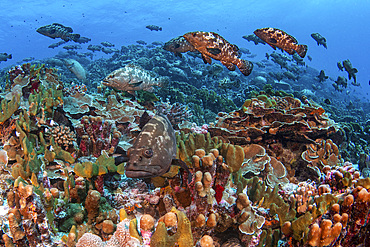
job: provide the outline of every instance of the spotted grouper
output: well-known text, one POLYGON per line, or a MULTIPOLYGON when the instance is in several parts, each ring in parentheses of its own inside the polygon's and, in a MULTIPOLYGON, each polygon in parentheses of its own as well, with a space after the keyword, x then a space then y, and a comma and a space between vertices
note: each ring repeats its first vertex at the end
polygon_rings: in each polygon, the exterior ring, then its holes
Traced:
POLYGON ((156 115, 147 122, 133 144, 134 145, 127 150, 128 161, 125 167, 125 173, 127 177, 136 178, 148 178, 161 176, 170 170, 171 165, 178 165, 188 170, 185 163, 183 161, 175 159, 177 150, 176 139, 174 130, 170 122, 166 116, 156 115))
POLYGON ((201 53, 204 62, 209 64, 213 63, 211 58, 218 60, 225 66, 230 70, 233 71, 238 67, 242 74, 247 76, 251 73, 253 68, 253 64, 249 61, 244 60, 240 58, 239 48, 237 46, 230 43, 217 33, 211 32, 206 32, 198 31, 196 32, 190 32, 183 35, 183 36, 195 49, 201 53))
POLYGON ((298 43, 296 39, 292 36, 281 30, 276 28, 272 28, 268 27, 270 28, 263 28, 255 30, 254 33, 255 35, 267 43, 268 43, 275 51, 276 47, 281 49, 285 51, 289 54, 292 55, 296 52, 300 57, 304 58, 307 52, 307 45, 299 44, 298 43))

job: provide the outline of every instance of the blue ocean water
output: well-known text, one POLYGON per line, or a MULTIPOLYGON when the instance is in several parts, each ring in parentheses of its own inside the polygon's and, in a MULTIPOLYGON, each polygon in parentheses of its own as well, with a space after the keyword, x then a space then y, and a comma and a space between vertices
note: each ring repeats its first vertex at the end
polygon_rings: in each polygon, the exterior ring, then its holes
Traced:
MULTIPOLYGON (((49 49, 48 45, 57 41, 41 35, 35 31, 38 27, 56 22, 73 28, 74 32, 93 39, 89 44, 98 44, 102 41, 109 41, 115 44, 118 48, 122 45, 134 44, 138 40, 143 40, 149 43, 153 41, 160 41, 164 42, 190 31, 213 31, 218 33, 230 42, 249 49, 257 55, 252 61, 257 62, 264 58, 265 53, 274 51, 268 46, 256 46, 251 42, 244 40, 241 36, 251 34, 255 29, 263 27, 275 27, 281 29, 294 36, 300 43, 308 45, 308 53, 313 59, 311 63, 305 58, 306 64, 318 70, 324 69, 327 75, 335 80, 338 75, 347 76, 345 72, 338 71, 336 63, 349 58, 354 67, 358 69, 357 78, 362 87, 349 86, 348 92, 367 101, 369 91, 370 67, 369 55, 370 51, 369 43, 370 26, 366 24, 370 15, 370 1, 366 0, 352 1, 333 0, 319 1, 297 1, 287 0, 275 1, 271 0, 259 1, 193 1, 155 1, 151 0, 143 1, 123 1, 117 0, 95 1, 46 1, 42 0, 34 1, 18 1, 2 0, 0 11, 0 52, 11 53, 14 57, 6 62, 0 62, 0 68, 12 65, 27 57, 33 57, 37 59, 55 56, 63 48, 49 49), (327 39, 328 49, 316 45, 310 34, 317 31, 327 39), (144 27, 151 24, 161 26, 164 30, 159 32, 149 30, 144 27)), ((84 44, 82 48, 86 49, 88 44, 84 44)))

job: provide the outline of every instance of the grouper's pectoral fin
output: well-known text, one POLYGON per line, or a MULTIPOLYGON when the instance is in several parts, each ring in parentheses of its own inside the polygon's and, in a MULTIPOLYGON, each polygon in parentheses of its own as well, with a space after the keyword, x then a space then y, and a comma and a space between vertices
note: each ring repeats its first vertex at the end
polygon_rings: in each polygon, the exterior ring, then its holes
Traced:
POLYGON ((162 177, 171 178, 175 177, 178 173, 180 168, 183 168, 189 174, 188 177, 188 182, 189 184, 192 180, 192 175, 188 167, 185 162, 179 159, 173 159, 170 166, 168 171, 164 174, 163 173, 162 177))
POLYGON ((191 183, 192 179, 192 174, 189 169, 189 168, 184 161, 183 161, 179 159, 173 159, 171 165, 172 166, 177 166, 184 169, 188 174, 188 183, 191 183))
POLYGON ((140 86, 143 82, 144 81, 140 81, 138 82, 130 83, 128 84, 132 87, 136 87, 140 86))
POLYGON ((231 71, 235 71, 236 67, 233 63, 222 61, 220 62, 225 66, 226 66, 227 69, 231 71))
POLYGON ((206 63, 211 64, 212 62, 212 60, 209 56, 202 54, 202 58, 205 64, 208 64, 206 63))

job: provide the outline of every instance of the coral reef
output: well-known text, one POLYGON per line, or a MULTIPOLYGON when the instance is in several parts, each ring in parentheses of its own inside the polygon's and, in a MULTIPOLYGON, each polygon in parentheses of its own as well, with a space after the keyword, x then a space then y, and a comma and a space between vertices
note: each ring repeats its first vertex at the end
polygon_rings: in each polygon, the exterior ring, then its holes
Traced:
MULTIPOLYGON (((370 124, 354 117, 345 124, 337 124, 341 120, 333 107, 316 103, 317 95, 311 90, 300 88, 298 75, 302 67, 292 66, 290 58, 276 53, 270 55, 287 73, 255 73, 249 82, 243 81, 239 73, 226 71, 221 65, 215 64, 202 68, 198 54, 190 53, 179 59, 159 48, 151 49, 132 44, 115 52, 110 59, 100 59, 86 64, 75 56, 70 55, 90 72, 83 84, 63 85, 73 76, 63 68, 60 76, 45 64, 16 66, 7 71, 5 91, 1 93, 0 136, 0 245, 9 246, 148 246, 286 246, 356 246, 369 244, 370 179, 363 176, 370 167, 368 145, 370 124), (161 177, 134 179, 125 177, 125 159, 131 155, 126 152, 135 140, 147 120, 156 114, 166 114, 176 130, 177 158, 185 163, 181 167, 174 165, 161 177), (165 78, 159 88, 148 88, 152 93, 137 91, 136 96, 107 88, 99 83, 111 72, 132 63, 165 78)), ((59 67, 56 57, 52 64, 59 67)))

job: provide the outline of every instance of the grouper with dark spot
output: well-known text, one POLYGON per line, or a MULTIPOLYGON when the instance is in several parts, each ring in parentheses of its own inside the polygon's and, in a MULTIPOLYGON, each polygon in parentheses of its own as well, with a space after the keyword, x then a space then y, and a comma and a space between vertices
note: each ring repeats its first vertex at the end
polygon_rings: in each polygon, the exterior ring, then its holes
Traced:
POLYGON ((166 116, 156 115, 147 122, 131 147, 127 150, 128 162, 126 163, 125 172, 126 176, 132 178, 148 178, 161 176, 169 171, 171 165, 178 165, 188 170, 185 162, 175 159, 177 150, 176 139, 174 130, 170 122, 166 116))

